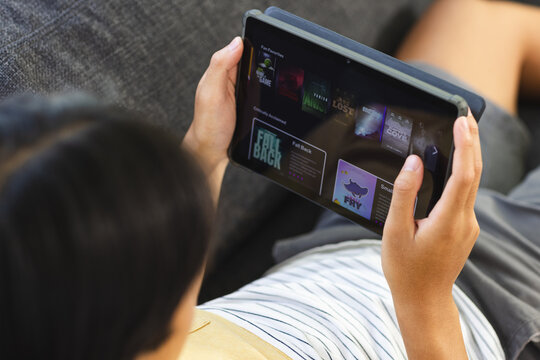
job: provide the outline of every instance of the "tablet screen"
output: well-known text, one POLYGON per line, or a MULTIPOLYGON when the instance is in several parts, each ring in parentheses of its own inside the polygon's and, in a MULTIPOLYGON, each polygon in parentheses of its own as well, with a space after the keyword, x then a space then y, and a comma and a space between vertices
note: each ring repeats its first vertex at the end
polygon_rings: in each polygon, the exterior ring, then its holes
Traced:
POLYGON ((445 183, 452 147, 452 128, 457 115, 456 106, 426 92, 257 19, 248 16, 244 36, 244 53, 241 61, 237 94, 237 123, 230 151, 232 160, 325 207, 337 212, 362 225, 380 233, 384 225, 392 196, 393 184, 408 154, 417 154, 424 162, 424 179, 416 201, 415 218, 425 217, 439 198, 445 183))

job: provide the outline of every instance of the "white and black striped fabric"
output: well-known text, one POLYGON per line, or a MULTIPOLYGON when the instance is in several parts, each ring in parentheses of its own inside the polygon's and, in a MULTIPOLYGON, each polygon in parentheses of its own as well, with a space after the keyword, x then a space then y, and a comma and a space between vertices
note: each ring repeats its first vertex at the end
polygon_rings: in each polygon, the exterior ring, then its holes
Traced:
MULTIPOLYGON (((363 240, 326 246, 308 251, 279 265, 264 277, 231 294, 204 304, 199 308, 217 314, 248 330, 294 359, 407 359, 406 351, 401 337, 389 288, 382 272, 380 242, 363 240)), ((504 359, 504 353, 495 331, 480 311, 458 287, 454 286, 453 295, 460 313, 462 330, 470 359, 504 359)))

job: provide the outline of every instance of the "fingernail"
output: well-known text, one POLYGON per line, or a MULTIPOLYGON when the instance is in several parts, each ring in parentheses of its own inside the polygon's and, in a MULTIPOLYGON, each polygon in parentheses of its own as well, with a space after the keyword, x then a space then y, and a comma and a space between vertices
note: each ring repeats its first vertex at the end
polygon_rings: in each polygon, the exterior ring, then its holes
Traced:
POLYGON ((404 164, 403 169, 405 171, 415 171, 419 168, 420 164, 420 159, 416 156, 412 155, 414 156, 409 156, 404 164))
POLYGON ((233 51, 238 48, 239 44, 240 46, 241 40, 238 36, 234 38, 228 46, 229 51, 233 51))

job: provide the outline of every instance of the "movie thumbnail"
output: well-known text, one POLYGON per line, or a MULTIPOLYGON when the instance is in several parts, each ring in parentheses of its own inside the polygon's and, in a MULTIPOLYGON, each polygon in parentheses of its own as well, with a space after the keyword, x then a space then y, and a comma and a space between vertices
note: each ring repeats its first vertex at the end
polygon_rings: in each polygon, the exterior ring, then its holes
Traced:
POLYGON ((340 159, 338 165, 333 195, 333 202, 369 220, 370 220, 377 181, 377 177, 366 171, 340 159))
POLYGON ((319 117, 323 117, 328 111, 330 100, 330 85, 328 81, 306 71, 303 89, 302 110, 319 117))
POLYGON ((250 159, 254 159, 256 164, 259 169, 263 170, 265 175, 279 182, 293 183, 296 185, 300 185, 320 195, 322 190, 322 185, 326 161, 326 152, 307 142, 271 125, 259 119, 254 118, 250 143, 250 159))
POLYGON ((260 161, 266 165, 274 168, 278 170, 281 170, 282 155, 281 146, 282 139, 275 133, 260 127, 256 127, 254 130, 252 157, 260 161))
POLYGON ((298 101, 301 96, 302 88, 304 81, 304 70, 298 67, 288 64, 281 64, 278 73, 277 90, 279 95, 285 96, 294 101, 298 101))
POLYGON ((263 50, 259 50, 257 58, 256 75, 260 83, 271 88, 273 84, 275 73, 276 59, 275 55, 273 55, 263 50))
POLYGON ((431 132, 427 131, 425 124, 421 121, 416 121, 413 126, 411 137, 411 152, 421 156, 424 152, 427 145, 435 143, 434 139, 431 132))
POLYGON ((386 107, 382 106, 374 105, 372 106, 365 106, 359 107, 358 112, 358 116, 356 120, 355 127, 355 135, 374 140, 381 141, 384 119, 386 111, 386 107))
POLYGON ((387 109, 386 117, 384 123, 382 142, 382 147, 395 153, 403 157, 407 157, 408 153, 413 123, 412 120, 395 112, 391 109, 387 109))
POLYGON ((345 90, 341 88, 334 88, 333 95, 331 105, 334 114, 334 118, 339 121, 347 125, 354 121, 356 114, 356 99, 353 93, 345 90))

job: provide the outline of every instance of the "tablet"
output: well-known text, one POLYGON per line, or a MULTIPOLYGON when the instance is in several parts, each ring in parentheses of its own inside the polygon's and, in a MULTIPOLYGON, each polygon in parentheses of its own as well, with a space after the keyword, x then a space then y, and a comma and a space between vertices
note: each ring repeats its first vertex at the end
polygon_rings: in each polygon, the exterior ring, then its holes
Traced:
POLYGON ((393 183, 408 155, 415 154, 421 157, 424 163, 424 179, 416 200, 415 218, 424 218, 439 199, 450 172, 453 149, 453 124, 456 118, 467 114, 467 102, 460 97, 423 82, 393 68, 254 10, 247 12, 244 18, 244 52, 240 63, 237 86, 237 122, 229 153, 232 162, 257 173, 322 206, 338 213, 371 230, 382 233, 393 191, 393 183))

